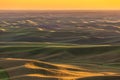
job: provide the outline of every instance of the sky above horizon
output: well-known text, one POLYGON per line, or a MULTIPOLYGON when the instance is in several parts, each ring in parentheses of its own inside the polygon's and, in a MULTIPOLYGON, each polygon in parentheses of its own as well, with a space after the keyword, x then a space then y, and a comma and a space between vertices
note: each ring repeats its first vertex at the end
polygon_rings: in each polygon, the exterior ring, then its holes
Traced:
POLYGON ((0 10, 120 10, 120 0, 1 0, 0 3, 0 10))

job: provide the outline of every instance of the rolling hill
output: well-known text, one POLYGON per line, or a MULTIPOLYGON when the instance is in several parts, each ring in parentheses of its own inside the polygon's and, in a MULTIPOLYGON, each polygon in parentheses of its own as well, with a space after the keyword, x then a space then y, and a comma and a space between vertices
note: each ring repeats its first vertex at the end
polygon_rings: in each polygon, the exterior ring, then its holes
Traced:
POLYGON ((64 11, 0 11, 0 80, 120 80, 120 26, 120 11, 64 11))

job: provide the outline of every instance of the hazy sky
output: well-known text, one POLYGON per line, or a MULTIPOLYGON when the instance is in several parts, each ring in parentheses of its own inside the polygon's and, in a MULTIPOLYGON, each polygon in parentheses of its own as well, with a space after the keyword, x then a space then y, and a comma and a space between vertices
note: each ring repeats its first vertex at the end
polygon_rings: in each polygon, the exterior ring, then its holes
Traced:
POLYGON ((76 9, 80 9, 84 10, 85 9, 90 10, 88 9, 97 10, 95 9, 99 10, 110 9, 108 10, 112 9, 112 10, 116 9, 120 9, 120 0, 1 0, 0 3, 0 9, 4 10, 5 9, 9 10, 10 9, 14 10, 18 9, 27 10, 32 10, 30 9, 35 10, 45 10, 43 9, 48 10, 57 10, 62 9, 60 10, 69 9, 73 9, 71 10, 76 9))

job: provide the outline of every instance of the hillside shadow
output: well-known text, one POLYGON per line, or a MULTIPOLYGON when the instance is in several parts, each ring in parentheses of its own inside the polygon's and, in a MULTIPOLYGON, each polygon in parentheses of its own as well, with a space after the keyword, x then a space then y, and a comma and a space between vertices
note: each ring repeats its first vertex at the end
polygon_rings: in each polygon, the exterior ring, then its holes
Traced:
POLYGON ((77 79, 78 80, 120 80, 120 76, 98 76, 94 77, 90 77, 77 79))

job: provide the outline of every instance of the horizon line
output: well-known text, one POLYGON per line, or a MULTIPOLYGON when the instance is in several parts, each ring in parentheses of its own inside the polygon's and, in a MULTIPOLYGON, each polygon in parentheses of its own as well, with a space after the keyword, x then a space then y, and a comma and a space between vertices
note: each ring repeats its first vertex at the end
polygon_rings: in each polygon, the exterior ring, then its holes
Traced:
POLYGON ((120 11, 120 9, 0 9, 0 11, 120 11))

